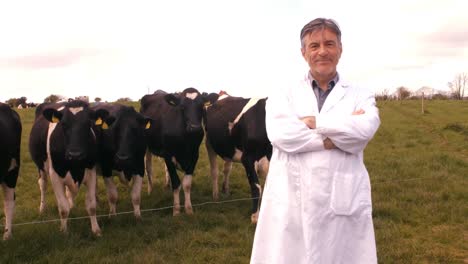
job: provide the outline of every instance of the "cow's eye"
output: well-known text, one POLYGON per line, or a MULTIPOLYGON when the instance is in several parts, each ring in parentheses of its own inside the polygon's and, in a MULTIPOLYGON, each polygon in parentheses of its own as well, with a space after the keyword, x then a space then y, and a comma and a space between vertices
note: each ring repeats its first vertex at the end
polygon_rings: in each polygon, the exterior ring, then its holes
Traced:
POLYGON ((67 129, 68 129, 69 125, 67 122, 61 122, 61 124, 62 128, 67 129))

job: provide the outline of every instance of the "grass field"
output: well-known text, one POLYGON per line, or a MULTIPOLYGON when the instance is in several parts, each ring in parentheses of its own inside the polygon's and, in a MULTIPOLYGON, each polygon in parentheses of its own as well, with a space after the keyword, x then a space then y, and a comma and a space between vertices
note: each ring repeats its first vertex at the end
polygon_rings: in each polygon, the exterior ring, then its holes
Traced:
MULTIPOLYGON (((39 215, 39 189, 37 183, 37 173, 28 151, 28 138, 34 115, 34 109, 19 110, 23 124, 22 159, 21 170, 16 191, 16 211, 12 240, 0 242, 0 263, 218 263, 248 263, 255 227, 250 222, 251 200, 248 183, 241 165, 235 163, 231 180, 231 196, 222 196, 221 203, 211 203, 211 182, 206 152, 202 144, 200 158, 193 181, 192 198, 195 214, 191 216, 172 217, 172 193, 163 187, 163 169, 161 161, 154 159, 156 174, 155 188, 149 196, 146 192, 146 179, 142 198, 142 221, 135 221, 128 189, 119 184, 119 201, 117 209, 121 214, 109 219, 107 215, 108 209, 103 181, 99 179, 99 193, 98 220, 104 235, 99 238, 93 238, 84 205, 84 189, 80 190, 76 205, 71 214, 72 219, 69 223, 69 232, 66 236, 59 231, 58 213, 52 189, 49 183, 47 200, 48 207, 43 215, 39 215)), ((382 124, 375 137, 368 146, 365 153, 365 159, 371 178, 373 201, 373 211, 379 263, 468 263, 468 257, 468 185, 468 101, 426 101, 426 114, 421 114, 420 101, 386 101, 379 103, 382 124)), ((0 215, 3 224, 3 211, 0 215)))

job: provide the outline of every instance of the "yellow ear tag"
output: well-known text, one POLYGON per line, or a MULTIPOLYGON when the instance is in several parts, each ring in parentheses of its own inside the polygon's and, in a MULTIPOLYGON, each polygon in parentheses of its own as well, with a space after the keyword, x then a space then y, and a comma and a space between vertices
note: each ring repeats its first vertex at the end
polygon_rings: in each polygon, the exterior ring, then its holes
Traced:
POLYGON ((102 125, 103 123, 102 119, 100 117, 95 121, 95 125, 102 125))
POLYGON ((59 119, 53 115, 52 118, 52 123, 58 123, 59 121, 59 119))
POLYGON ((151 127, 151 123, 148 121, 145 127, 145 129, 149 129, 151 127))
POLYGON ((106 122, 102 122, 102 129, 107 130, 109 127, 106 122))
POLYGON ((207 107, 211 106, 211 103, 209 102, 205 102, 204 106, 207 107))

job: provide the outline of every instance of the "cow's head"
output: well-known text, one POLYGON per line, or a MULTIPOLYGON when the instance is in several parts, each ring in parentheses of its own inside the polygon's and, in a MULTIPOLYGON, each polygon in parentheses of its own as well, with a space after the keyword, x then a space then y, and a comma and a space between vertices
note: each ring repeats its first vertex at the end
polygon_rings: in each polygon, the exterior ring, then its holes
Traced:
MULTIPOLYGON (((104 130, 108 130, 112 141, 111 143, 114 154, 115 152, 114 161, 118 170, 125 170, 127 166, 136 161, 136 159, 143 159, 146 148, 146 144, 144 130, 149 129, 152 124, 152 120, 135 111, 133 107, 124 106, 114 115, 110 115, 103 119, 100 127, 104 130)), ((95 112, 99 114, 101 109, 95 112)))
POLYGON ((187 88, 180 94, 167 94, 164 98, 171 106, 178 107, 182 110, 186 131, 190 133, 202 131, 202 122, 203 108, 205 104, 209 102, 208 94, 201 94, 197 89, 193 88, 187 88))
POLYGON ((204 96, 206 101, 204 105, 205 105, 205 108, 207 108, 211 106, 213 104, 220 98, 220 94, 216 93, 212 93, 208 94, 209 93, 203 93, 202 95, 204 96))
MULTIPOLYGON (((95 109, 95 113, 96 117, 93 128, 93 131, 95 131, 99 146, 104 153, 114 152, 114 147, 112 135, 110 127, 115 120, 115 117, 110 115, 109 109, 105 109, 99 108, 101 109, 95 109)), ((105 154, 100 154, 103 155, 105 154)))
POLYGON ((78 101, 71 101, 57 109, 51 108, 44 109, 43 116, 49 121, 57 124, 55 129, 61 130, 63 134, 65 157, 66 160, 75 161, 82 161, 90 156, 92 149, 89 147, 94 145, 95 141, 94 135, 92 133, 91 126, 97 117, 95 112, 90 109, 88 103, 76 100, 78 101))

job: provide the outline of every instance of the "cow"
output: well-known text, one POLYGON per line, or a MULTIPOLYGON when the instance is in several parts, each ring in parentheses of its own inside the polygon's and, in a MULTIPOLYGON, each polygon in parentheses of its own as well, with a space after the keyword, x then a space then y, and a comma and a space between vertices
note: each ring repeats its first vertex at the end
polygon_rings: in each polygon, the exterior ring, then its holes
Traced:
POLYGON ((133 184, 131 194, 132 203, 134 208, 134 214, 137 219, 141 218, 140 206, 142 182, 145 169, 145 161, 146 143, 144 130, 150 128, 151 120, 144 117, 132 107, 119 104, 109 104, 103 103, 92 107, 98 116, 103 116, 97 119, 94 128, 98 144, 98 157, 97 161, 102 173, 106 187, 108 199, 110 216, 116 214, 116 204, 118 197, 117 189, 112 177, 113 170, 120 171, 120 181, 127 186, 133 178, 133 184))
POLYGON ((246 172, 251 191, 251 196, 253 200, 252 209, 251 222, 256 223, 258 219, 260 201, 262 190, 261 186, 259 182, 258 175, 266 177, 272 152, 272 147, 266 133, 265 120, 265 108, 266 98, 256 99, 252 99, 230 96, 226 94, 222 94, 216 102, 206 107, 204 112, 206 137, 205 143, 210 162, 210 172, 212 177, 213 187, 213 200, 219 200, 217 154, 225 161, 223 173, 224 173, 224 179, 222 187, 222 192, 229 193, 229 178, 232 167, 232 162, 241 162, 246 172))
POLYGON ((20 151, 22 128, 21 120, 17 112, 13 111, 7 104, 0 103, 0 181, 4 194, 4 203, 5 225, 3 237, 4 241, 10 239, 12 235, 12 225, 15 207, 15 191, 20 165, 20 151))
POLYGON ((143 115, 152 119, 152 124, 150 128, 146 130, 148 149, 146 156, 146 167, 149 183, 152 186, 152 154, 156 155, 163 158, 169 175, 173 193, 173 216, 180 215, 180 199, 179 195, 181 187, 181 183, 178 175, 176 169, 182 170, 185 174, 182 185, 184 191, 185 201, 184 205, 186 214, 193 214, 193 210, 190 196, 193 173, 199 157, 199 148, 204 136, 204 132, 202 128, 202 122, 203 108, 208 99, 206 94, 201 94, 196 88, 187 88, 181 94, 169 93, 159 90, 152 94, 143 96, 141 100, 141 106, 140 111, 143 115))
POLYGON ((92 233, 97 236, 101 236, 101 231, 97 221, 96 212, 96 171, 95 166, 97 155, 97 147, 95 135, 91 127, 98 117, 95 112, 91 110, 88 104, 83 101, 75 100, 70 102, 55 104, 42 104, 36 110, 36 117, 30 133, 29 148, 32 159, 37 167, 39 175, 38 181, 41 193, 40 213, 44 211, 45 205, 45 195, 47 184, 47 176, 49 176, 57 202, 61 223, 60 230, 67 234, 67 221, 70 210, 74 205, 74 199, 82 183, 87 187, 85 202, 87 211, 90 218, 92 233))

